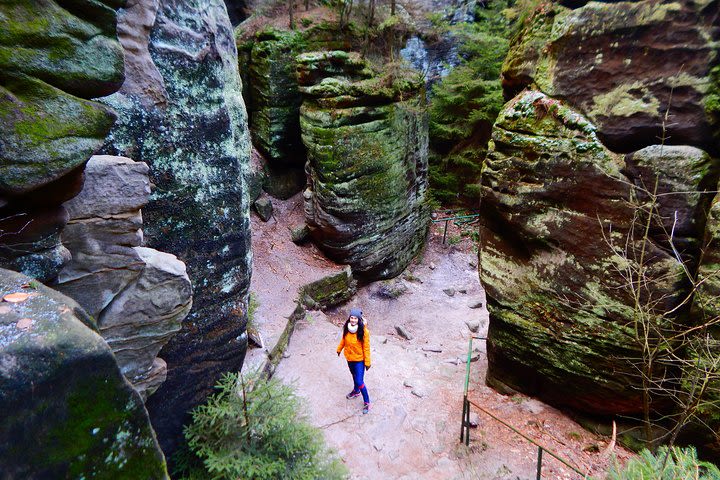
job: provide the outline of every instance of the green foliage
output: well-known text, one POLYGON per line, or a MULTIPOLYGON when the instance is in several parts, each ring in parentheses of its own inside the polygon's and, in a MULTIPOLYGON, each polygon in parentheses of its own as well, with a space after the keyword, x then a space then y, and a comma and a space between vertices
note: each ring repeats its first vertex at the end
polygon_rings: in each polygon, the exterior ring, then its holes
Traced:
POLYGON ((708 480, 720 480, 720 470, 712 463, 701 461, 697 458, 696 450, 692 447, 684 448, 674 447, 669 450, 664 446, 659 448, 657 454, 653 455, 649 450, 643 450, 638 457, 629 461, 623 470, 617 465, 613 466, 607 476, 607 480, 677 480, 681 479, 708 480))
POLYGON ((513 34, 514 22, 510 19, 519 17, 511 7, 512 0, 500 0, 477 6, 475 22, 444 26, 437 16, 431 19, 437 28, 444 28, 458 40, 461 63, 433 88, 429 112, 430 118, 430 140, 432 148, 441 155, 439 159, 431 160, 430 181, 434 196, 443 203, 453 203, 453 197, 472 202, 478 197, 478 191, 474 189, 466 190, 465 185, 477 183, 494 121, 503 105, 502 87, 500 80, 501 67, 509 47, 509 38, 513 34))
POLYGON ((274 379, 266 380, 256 373, 249 375, 225 374, 216 387, 218 391, 209 397, 206 404, 198 407, 193 411, 191 424, 185 427, 184 433, 191 455, 179 458, 177 465, 184 480, 204 479, 223 480, 267 480, 286 479, 290 480, 335 479, 346 478, 345 468, 324 445, 321 433, 298 415, 300 401, 291 388, 274 379))

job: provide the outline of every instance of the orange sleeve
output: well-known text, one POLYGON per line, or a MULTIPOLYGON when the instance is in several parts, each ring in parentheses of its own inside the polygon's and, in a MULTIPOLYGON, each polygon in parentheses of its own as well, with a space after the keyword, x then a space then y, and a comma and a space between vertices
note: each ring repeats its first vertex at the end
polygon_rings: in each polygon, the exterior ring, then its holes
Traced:
POLYGON ((369 330, 365 327, 364 335, 363 350, 364 358, 364 362, 367 367, 371 366, 370 342, 370 334, 369 330))
POLYGON ((343 352, 342 351, 345 345, 345 336, 343 335, 339 344, 337 348, 337 353, 343 352))

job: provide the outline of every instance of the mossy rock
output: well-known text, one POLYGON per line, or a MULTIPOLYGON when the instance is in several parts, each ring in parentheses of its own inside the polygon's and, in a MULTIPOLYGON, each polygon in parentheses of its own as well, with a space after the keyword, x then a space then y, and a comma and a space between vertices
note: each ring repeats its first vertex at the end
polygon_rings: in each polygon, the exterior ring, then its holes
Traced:
POLYGON ((717 0, 702 2, 680 2, 667 0, 660 2, 640 1, 627 3, 621 8, 613 2, 588 2, 573 8, 543 2, 537 7, 524 30, 511 47, 503 69, 503 82, 507 96, 512 96, 525 87, 533 85, 547 95, 562 99, 583 114, 597 126, 599 136, 612 150, 627 153, 657 143, 662 136, 666 144, 695 146, 716 155, 720 152, 720 146, 717 142, 716 86, 712 71, 718 64, 718 45, 713 40, 720 16, 717 0), (663 120, 667 112, 672 120, 663 120))
MULTIPOLYGON (((525 91, 508 103, 500 114, 493 130, 491 148, 482 169, 481 246, 479 272, 487 293, 490 322, 488 338, 489 382, 502 383, 555 404, 597 414, 633 414, 641 411, 641 396, 634 361, 639 361, 641 346, 635 340, 633 298, 623 273, 635 261, 632 252, 647 251, 646 275, 652 280, 652 297, 658 300, 657 311, 670 311, 689 293, 681 264, 651 237, 645 244, 635 222, 637 211, 631 202, 632 182, 622 157, 609 151, 600 142, 593 123, 576 111, 536 91, 525 91)), ((654 172, 671 189, 675 188, 670 175, 680 174, 657 163, 654 172)))
POLYGON ((18 303, 2 303, 5 312, 0 317, 0 361, 4 367, 0 383, 0 406, 5 412, 0 422, 0 462, 3 466, 3 473, 11 478, 102 478, 133 479, 168 479, 164 458, 158 446, 141 398, 122 375, 110 349, 97 332, 94 322, 74 301, 17 273, 0 270, 0 297, 12 293, 29 293, 28 299, 18 303))
POLYGON ((86 99, 108 95, 121 87, 124 69, 122 49, 116 37, 116 9, 124 3, 116 0, 99 1, 79 0, 72 2, 37 2, 14 0, 0 5, 0 121, 4 126, 3 145, 0 149, 0 192, 16 195, 34 190, 59 178, 81 165, 100 147, 115 119, 112 110, 86 99))

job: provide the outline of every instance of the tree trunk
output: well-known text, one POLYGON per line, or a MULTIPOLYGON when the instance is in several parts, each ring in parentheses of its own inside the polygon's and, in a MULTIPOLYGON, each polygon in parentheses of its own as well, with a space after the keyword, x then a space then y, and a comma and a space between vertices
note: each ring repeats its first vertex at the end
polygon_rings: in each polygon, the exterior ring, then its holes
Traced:
POLYGON ((294 0, 288 0, 289 23, 289 27, 291 30, 295 30, 294 13, 294 0))

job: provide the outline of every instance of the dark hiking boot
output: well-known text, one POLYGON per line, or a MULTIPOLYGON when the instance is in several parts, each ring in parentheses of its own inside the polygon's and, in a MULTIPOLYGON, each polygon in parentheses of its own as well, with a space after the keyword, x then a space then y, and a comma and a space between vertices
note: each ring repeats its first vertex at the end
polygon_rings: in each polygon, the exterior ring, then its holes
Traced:
POLYGON ((346 395, 346 399, 350 399, 358 397, 361 394, 360 391, 353 390, 346 395))
POLYGON ((362 411, 363 414, 368 414, 370 409, 370 403, 364 403, 364 405, 362 411))

